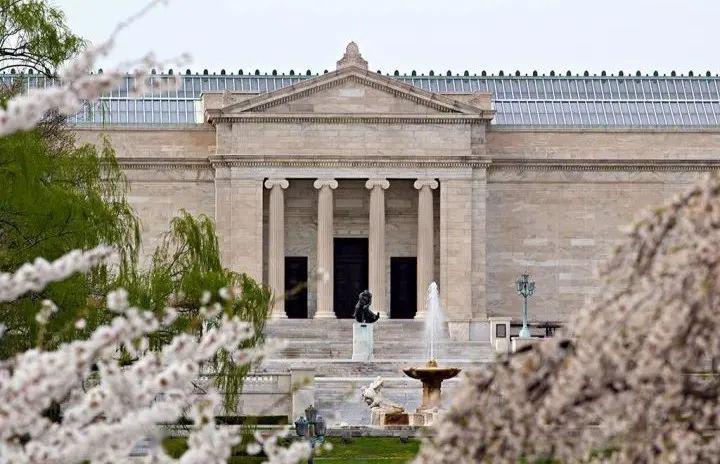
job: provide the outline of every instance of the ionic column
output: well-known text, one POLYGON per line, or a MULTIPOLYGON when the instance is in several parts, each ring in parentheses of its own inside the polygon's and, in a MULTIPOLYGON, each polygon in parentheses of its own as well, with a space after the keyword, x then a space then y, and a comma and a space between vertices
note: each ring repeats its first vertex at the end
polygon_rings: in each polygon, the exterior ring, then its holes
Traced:
POLYGON ((389 181, 385 179, 369 179, 365 185, 370 192, 369 235, 369 289, 372 295, 372 308, 385 318, 389 315, 386 300, 385 249, 385 205, 384 190, 389 187, 389 181))
POLYGON ((314 183, 314 187, 319 190, 318 197, 317 255, 317 269, 319 278, 317 280, 317 309, 314 318, 332 318, 336 317, 333 311, 334 260, 333 235, 333 190, 338 187, 338 182, 334 179, 317 179, 314 183))
POLYGON ((268 279, 268 283, 274 296, 273 307, 271 316, 273 319, 286 318, 285 307, 285 258, 284 235, 285 231, 284 222, 284 191, 289 185, 288 180, 277 178, 275 179, 267 179, 264 184, 266 188, 270 189, 269 207, 268 279))
POLYGON ((432 190, 438 188, 438 182, 434 179, 419 179, 415 181, 414 186, 419 191, 418 202, 418 225, 417 248, 417 310, 415 318, 422 319, 425 313, 427 293, 428 287, 433 280, 434 258, 434 226, 433 195, 432 190))

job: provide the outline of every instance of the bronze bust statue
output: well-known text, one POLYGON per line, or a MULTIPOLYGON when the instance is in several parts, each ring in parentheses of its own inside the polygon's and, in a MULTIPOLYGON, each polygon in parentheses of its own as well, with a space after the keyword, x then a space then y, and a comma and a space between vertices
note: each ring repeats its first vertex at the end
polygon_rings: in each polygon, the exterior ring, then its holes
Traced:
POLYGON ((375 323, 379 318, 379 313, 373 313, 370 309, 372 294, 367 290, 360 293, 358 301, 355 307, 353 316, 358 323, 375 323))

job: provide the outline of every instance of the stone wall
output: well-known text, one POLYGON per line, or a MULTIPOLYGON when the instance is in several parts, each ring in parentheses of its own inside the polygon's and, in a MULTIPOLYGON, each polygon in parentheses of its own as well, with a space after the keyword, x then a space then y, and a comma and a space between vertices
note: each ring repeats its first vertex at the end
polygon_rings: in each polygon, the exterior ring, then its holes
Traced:
POLYGON ((537 159, 578 159, 671 160, 685 160, 716 159, 720 143, 720 129, 698 129, 686 128, 674 130, 670 128, 654 129, 615 129, 611 128, 593 129, 544 129, 500 128, 491 126, 491 130, 487 130, 487 154, 490 158, 537 159))
POLYGON ((487 189, 487 307, 489 316, 508 315, 519 319, 521 302, 514 289, 514 281, 522 271, 528 270, 536 280, 536 291, 530 302, 530 316, 536 320, 565 320, 582 306, 585 300, 598 287, 593 270, 608 258, 610 252, 622 237, 624 228, 629 225, 642 209, 662 204, 675 193, 683 190, 700 177, 701 173, 612 171, 608 172, 553 171, 522 171, 510 169, 489 170, 487 189))
MULTIPOLYGON (((442 166, 441 155, 469 150, 469 126, 423 124, 402 126, 363 124, 254 124, 234 125, 239 149, 253 154, 294 152, 300 159, 307 153, 356 157, 359 161, 372 154, 403 155, 402 164, 413 158, 439 161, 438 168, 424 167, 412 175, 440 178, 440 188, 435 191, 435 276, 443 290, 447 286, 446 301, 454 308, 452 317, 483 319, 486 314, 519 316, 520 299, 514 293, 514 279, 526 269, 537 279, 537 293, 531 301, 531 315, 537 319, 565 320, 597 286, 592 273, 622 236, 622 230, 642 208, 662 203, 673 194, 683 190, 715 165, 720 144, 720 131, 701 129, 690 131, 660 130, 533 129, 492 127, 487 131, 485 148, 466 153, 485 153, 489 165, 446 177, 452 169, 442 166), (448 239, 445 251, 440 248, 440 238, 444 232, 448 239), (443 221, 454 226, 454 231, 440 229, 443 221), (441 252, 447 260, 443 272, 440 267, 441 252)), ((267 201, 263 201, 262 167, 247 171, 217 164, 213 167, 207 157, 215 153, 216 135, 211 126, 175 128, 123 127, 78 128, 78 141, 96 143, 107 135, 127 173, 130 189, 129 198, 142 220, 145 263, 179 209, 216 218, 226 264, 260 278, 266 274, 267 238, 267 201)), ((317 195, 310 176, 305 180, 289 178, 290 187, 286 192, 286 255, 308 256, 310 280, 309 300, 311 315, 315 307, 314 275, 316 246, 317 195)), ((388 282, 391 256, 415 256, 417 229, 417 193, 410 180, 391 179, 386 195, 386 247, 388 282)), ((335 192, 335 229, 337 237, 367 236, 369 193, 364 186, 364 177, 370 176, 368 168, 358 168, 358 180, 339 179, 340 186, 335 192)), ((322 164, 323 175, 334 175, 326 157, 322 164)), ((372 177, 382 176, 384 171, 373 168, 372 177)), ((282 168, 272 167, 273 175, 282 175, 282 168)))
POLYGON ((126 167, 125 171, 128 182, 128 199, 141 222, 141 236, 142 240, 141 263, 147 266, 155 249, 160 243, 165 233, 169 230, 170 222, 183 209, 194 215, 204 214, 214 219, 215 191, 213 173, 210 169, 182 168, 163 165, 151 166, 142 166, 126 167))
POLYGON ((277 154, 302 156, 323 155, 343 157, 360 157, 374 155, 422 157, 463 156, 470 154, 471 148, 471 125, 453 124, 384 124, 362 123, 355 124, 333 123, 312 124, 298 123, 251 123, 249 124, 233 124, 228 140, 221 142, 221 146, 227 146, 222 153, 231 153, 261 155, 277 154))
POLYGON ((197 158, 205 161, 208 156, 215 153, 215 129, 209 125, 166 127, 134 125, 135 126, 82 126, 74 128, 78 144, 86 143, 97 144, 101 142, 103 137, 107 137, 119 158, 197 158))

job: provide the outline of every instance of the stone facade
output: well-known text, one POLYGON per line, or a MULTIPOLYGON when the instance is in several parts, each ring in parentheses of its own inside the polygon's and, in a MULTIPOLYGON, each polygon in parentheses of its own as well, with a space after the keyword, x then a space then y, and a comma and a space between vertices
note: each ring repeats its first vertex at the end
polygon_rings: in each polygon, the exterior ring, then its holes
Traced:
POLYGON ((595 289, 594 268, 604 260, 638 210, 664 201, 719 165, 720 128, 664 129, 497 128, 492 125, 491 95, 445 95, 430 93, 367 70, 367 63, 349 47, 337 70, 276 91, 260 94, 208 93, 202 97, 207 123, 196 127, 90 127, 77 129, 79 141, 95 143, 107 135, 126 171, 131 188, 130 197, 143 223, 144 252, 151 253, 172 216, 181 208, 215 217, 225 264, 278 287, 284 262, 270 248, 280 242, 285 256, 305 256, 308 260, 308 313, 311 318, 318 310, 318 295, 329 290, 322 279, 316 279, 319 249, 331 245, 327 237, 366 237, 384 231, 384 240, 375 241, 372 256, 384 256, 383 263, 370 262, 371 269, 382 270, 385 278, 372 284, 383 291, 386 306, 391 300, 390 258, 417 257, 420 269, 422 241, 431 235, 432 247, 428 250, 432 278, 438 282, 453 338, 472 338, 471 322, 486 321, 488 316, 519 316, 520 300, 514 293, 514 280, 521 271, 530 271, 538 285, 531 302, 531 319, 565 321, 595 289), (423 219, 416 183, 423 180, 437 181, 438 187, 430 190, 432 223, 423 219), (318 221, 333 231, 318 238, 318 221), (273 224, 284 224, 284 231, 272 230, 273 224), (336 188, 317 186, 334 180, 336 188), (371 195, 375 195, 374 215, 370 211, 371 195), (382 187, 366 187, 369 179, 382 187))

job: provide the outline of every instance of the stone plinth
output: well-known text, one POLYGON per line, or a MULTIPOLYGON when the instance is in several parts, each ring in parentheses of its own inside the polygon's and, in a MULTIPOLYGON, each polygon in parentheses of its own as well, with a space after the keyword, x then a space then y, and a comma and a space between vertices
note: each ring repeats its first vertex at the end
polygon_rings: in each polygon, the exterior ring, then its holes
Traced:
POLYGON ((358 323, 356 321, 353 325, 353 346, 352 361, 373 361, 373 347, 374 333, 373 324, 358 323))

